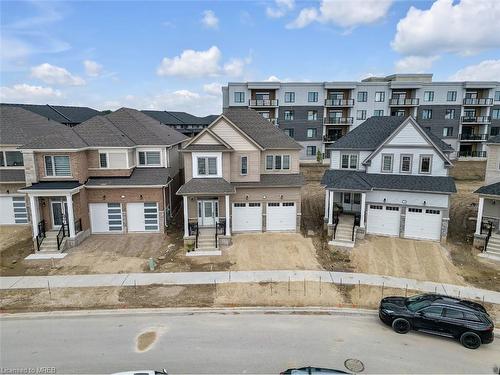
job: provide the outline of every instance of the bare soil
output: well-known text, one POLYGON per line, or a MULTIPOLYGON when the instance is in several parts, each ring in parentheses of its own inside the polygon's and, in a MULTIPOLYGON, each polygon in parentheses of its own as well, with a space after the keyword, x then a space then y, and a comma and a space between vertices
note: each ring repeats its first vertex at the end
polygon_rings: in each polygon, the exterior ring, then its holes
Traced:
POLYGON ((0 228, 0 275, 7 276, 14 274, 19 274, 25 267, 23 260, 26 256, 33 252, 33 243, 31 239, 31 228, 26 226, 2 225, 0 228))
POLYGON ((452 195, 450 199, 450 211, 449 234, 449 240, 455 242, 464 242, 472 245, 472 240, 475 229, 475 224, 477 215, 478 195, 473 192, 483 185, 485 181, 456 181, 457 193, 452 195))
POLYGON ((154 331, 148 331, 139 335, 137 339, 137 349, 140 353, 141 352, 147 351, 156 340, 157 338, 157 333, 154 331))

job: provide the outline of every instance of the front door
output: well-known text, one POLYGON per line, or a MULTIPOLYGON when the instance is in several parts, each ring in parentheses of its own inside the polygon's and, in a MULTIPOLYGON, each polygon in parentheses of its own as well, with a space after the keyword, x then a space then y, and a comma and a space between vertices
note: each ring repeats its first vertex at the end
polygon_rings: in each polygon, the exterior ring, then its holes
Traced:
POLYGON ((200 226, 210 227, 215 226, 216 220, 218 216, 218 200, 202 200, 198 202, 198 222, 200 226))
POLYGON ((62 200, 51 200, 52 221, 52 225, 53 229, 59 229, 63 223, 67 223, 68 213, 67 205, 66 201, 62 200))

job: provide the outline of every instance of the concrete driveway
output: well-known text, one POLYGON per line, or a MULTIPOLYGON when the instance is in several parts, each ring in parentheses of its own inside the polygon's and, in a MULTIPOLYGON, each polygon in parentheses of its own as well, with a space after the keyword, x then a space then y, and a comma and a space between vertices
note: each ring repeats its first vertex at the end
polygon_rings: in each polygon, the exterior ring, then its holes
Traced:
POLYGON ((367 236, 365 239, 357 243, 351 255, 351 260, 355 268, 355 272, 360 272, 374 274, 395 276, 460 285, 465 285, 463 279, 459 275, 459 270, 452 264, 446 249, 436 242, 412 240, 389 237, 375 236, 367 236))

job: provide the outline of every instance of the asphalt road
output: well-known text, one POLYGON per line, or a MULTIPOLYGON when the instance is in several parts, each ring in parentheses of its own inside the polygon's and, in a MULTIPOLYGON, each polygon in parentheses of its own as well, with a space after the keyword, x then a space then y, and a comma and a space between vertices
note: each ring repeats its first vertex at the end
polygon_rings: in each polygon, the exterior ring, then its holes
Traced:
POLYGON ((170 373, 207 373, 214 374, 237 373, 276 373, 289 367, 311 365, 345 369, 343 364, 347 358, 361 359, 365 367, 364 373, 480 373, 493 374, 493 367, 500 365, 500 339, 477 350, 468 350, 452 340, 413 332, 405 335, 398 335, 380 323, 377 316, 299 314, 262 312, 254 313, 229 311, 212 313, 162 313, 86 315, 75 316, 12 318, 6 317, 0 318, 1 369, 4 373, 13 369, 55 367, 57 373, 109 373, 128 370, 167 368, 170 373), (146 351, 140 352, 137 347, 137 338, 141 333, 151 330, 157 333, 156 341, 146 351))

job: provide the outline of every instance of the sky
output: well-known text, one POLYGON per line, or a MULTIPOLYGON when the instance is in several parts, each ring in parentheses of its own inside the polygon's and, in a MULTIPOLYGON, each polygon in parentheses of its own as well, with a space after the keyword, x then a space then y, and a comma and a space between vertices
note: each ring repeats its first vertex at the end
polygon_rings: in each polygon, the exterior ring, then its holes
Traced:
POLYGON ((341 81, 360 80, 369 76, 399 73, 433 73, 436 81, 459 80, 500 80, 500 0, 454 0, 415 1, 371 0, 326 0, 316 1, 270 0, 257 1, 1 1, 0 66, 0 101, 8 102, 89 106, 101 110, 125 106, 142 109, 177 110, 203 115, 220 113, 222 105, 221 86, 228 82, 273 80, 290 81, 341 81))

